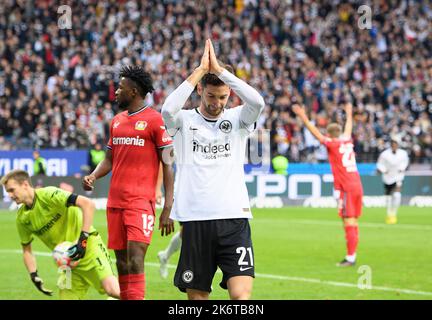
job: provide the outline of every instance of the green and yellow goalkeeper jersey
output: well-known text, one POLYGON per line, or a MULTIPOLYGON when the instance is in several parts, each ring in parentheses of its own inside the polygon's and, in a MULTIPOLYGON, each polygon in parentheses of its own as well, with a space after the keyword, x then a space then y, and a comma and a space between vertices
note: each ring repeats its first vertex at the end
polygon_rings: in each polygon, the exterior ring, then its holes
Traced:
MULTIPOLYGON (((16 220, 18 232, 23 245, 31 243, 33 239, 34 234, 52 251, 57 244, 66 241, 76 242, 79 236, 82 225, 82 213, 79 208, 70 204, 70 199, 71 193, 55 187, 46 187, 35 190, 35 198, 30 208, 25 205, 21 206, 18 211, 16 220)), ((90 232, 96 231, 92 225, 90 232)))

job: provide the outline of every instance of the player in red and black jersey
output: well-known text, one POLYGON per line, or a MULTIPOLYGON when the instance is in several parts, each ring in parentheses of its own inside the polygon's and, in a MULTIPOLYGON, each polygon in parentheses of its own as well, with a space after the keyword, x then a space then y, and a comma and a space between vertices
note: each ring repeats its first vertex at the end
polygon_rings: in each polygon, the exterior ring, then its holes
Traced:
POLYGON ((167 235, 174 230, 174 223, 169 217, 173 201, 173 186, 174 178, 172 165, 162 161, 162 151, 172 152, 172 138, 167 134, 161 114, 143 103, 147 94, 153 92, 152 80, 149 74, 138 66, 126 66, 121 69, 119 86, 115 94, 120 108, 126 110, 116 115, 111 122, 110 131, 110 137, 105 158, 90 175, 83 178, 83 188, 87 190, 92 189, 95 180, 104 176, 111 171, 112 175, 107 205, 108 239, 108 248, 115 250, 121 294, 121 298, 127 300, 144 300, 145 290, 144 258, 152 236, 155 219, 155 192, 160 162, 162 162, 165 197, 164 207, 159 220, 159 227, 162 231, 162 235, 167 235))
POLYGON ((309 120, 304 109, 298 105, 294 105, 292 109, 295 114, 303 121, 307 129, 327 148, 328 156, 334 179, 334 186, 335 194, 338 199, 339 209, 339 216, 343 219, 347 245, 347 255, 337 266, 351 266, 355 264, 356 258, 356 250, 358 242, 358 219, 361 215, 362 211, 362 206, 363 190, 361 180, 357 168, 351 135, 352 133, 352 107, 351 103, 346 103, 345 106, 346 118, 347 116, 344 132, 342 132, 342 127, 336 123, 328 124, 327 131, 328 136, 324 136, 309 120))

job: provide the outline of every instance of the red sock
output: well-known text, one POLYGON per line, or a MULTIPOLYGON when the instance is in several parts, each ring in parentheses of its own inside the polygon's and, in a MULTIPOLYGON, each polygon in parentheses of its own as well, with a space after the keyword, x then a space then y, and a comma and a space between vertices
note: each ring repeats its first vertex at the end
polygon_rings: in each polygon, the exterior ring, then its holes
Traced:
POLYGON ((356 250, 359 238, 358 233, 358 226, 345 226, 345 232, 347 247, 347 255, 354 255, 356 252, 356 250))
POLYGON ((143 300, 145 295, 145 275, 144 273, 142 274, 129 274, 128 289, 128 300, 143 300))
POLYGON ((128 300, 127 290, 128 290, 129 275, 119 275, 120 294, 121 300, 128 300))

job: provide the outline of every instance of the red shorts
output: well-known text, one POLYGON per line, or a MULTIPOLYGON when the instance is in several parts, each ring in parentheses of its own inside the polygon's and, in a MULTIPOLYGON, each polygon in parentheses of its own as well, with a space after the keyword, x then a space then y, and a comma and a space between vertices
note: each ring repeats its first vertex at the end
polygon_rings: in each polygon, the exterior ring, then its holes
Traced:
POLYGON ((130 241, 142 242, 150 245, 155 219, 155 209, 153 204, 149 202, 147 207, 143 209, 135 209, 107 208, 108 240, 108 249, 121 250, 127 249, 127 242, 130 241))
POLYGON ((339 217, 344 218, 359 218, 362 213, 362 206, 363 192, 360 190, 347 192, 343 191, 335 190, 336 196, 338 196, 338 200, 339 217))

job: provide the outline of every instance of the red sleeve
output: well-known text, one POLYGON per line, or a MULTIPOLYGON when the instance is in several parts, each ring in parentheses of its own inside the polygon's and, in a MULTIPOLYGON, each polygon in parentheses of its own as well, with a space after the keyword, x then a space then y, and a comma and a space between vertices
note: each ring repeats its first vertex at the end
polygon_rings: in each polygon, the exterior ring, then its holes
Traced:
POLYGON ((173 140, 166 130, 165 124, 161 115, 161 114, 157 113, 157 114, 152 122, 153 126, 152 129, 152 133, 153 141, 155 145, 157 148, 161 148, 172 145, 173 140))
POLYGON ((324 146, 329 147, 330 143, 331 145, 332 140, 330 138, 326 137, 325 136, 321 142, 321 144, 326 145, 324 146))

